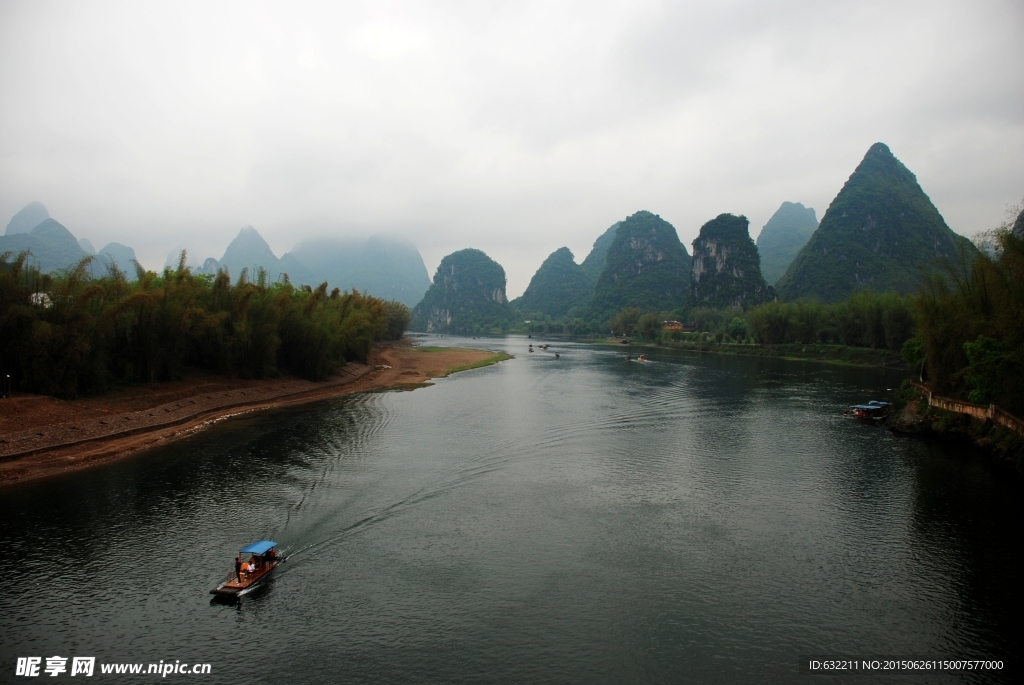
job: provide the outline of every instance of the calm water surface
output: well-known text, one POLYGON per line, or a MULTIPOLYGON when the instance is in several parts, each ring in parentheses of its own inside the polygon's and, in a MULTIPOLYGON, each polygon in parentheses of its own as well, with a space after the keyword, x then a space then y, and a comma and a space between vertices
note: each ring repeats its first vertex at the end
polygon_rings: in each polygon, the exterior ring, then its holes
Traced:
MULTIPOLYGON (((212 675, 166 677, 210 683, 468 683, 833 682, 829 677, 800 675, 800 655, 913 655, 1001 659, 1020 664, 1024 539, 1020 481, 959 446, 931 444, 840 418, 842 406, 888 395, 900 374, 793 362, 661 353, 650 364, 627 363, 618 349, 555 343, 562 359, 549 352, 526 353, 526 339, 443 340, 439 343, 507 349, 516 359, 441 380, 425 390, 364 394, 294 410, 241 417, 173 446, 106 467, 0 490, 0 545, 9 561, 0 606, 0 682, 13 681, 16 656, 96 656, 98 662, 210 662, 212 675), (275 539, 290 556, 268 584, 233 607, 210 603, 208 592, 231 567, 235 550, 260 537, 275 539)), ((1020 671, 994 676, 853 677, 842 682, 1020 682, 1020 671)), ((97 676, 95 680, 150 681, 154 676, 97 676)))

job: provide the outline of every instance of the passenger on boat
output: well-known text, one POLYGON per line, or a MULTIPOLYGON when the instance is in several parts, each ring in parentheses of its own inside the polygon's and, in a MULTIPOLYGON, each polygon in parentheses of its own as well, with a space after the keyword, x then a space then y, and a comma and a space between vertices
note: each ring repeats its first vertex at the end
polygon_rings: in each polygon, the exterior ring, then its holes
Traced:
POLYGON ((239 554, 236 558, 235 564, 236 576, 240 582, 242 578, 242 564, 241 557, 239 554))

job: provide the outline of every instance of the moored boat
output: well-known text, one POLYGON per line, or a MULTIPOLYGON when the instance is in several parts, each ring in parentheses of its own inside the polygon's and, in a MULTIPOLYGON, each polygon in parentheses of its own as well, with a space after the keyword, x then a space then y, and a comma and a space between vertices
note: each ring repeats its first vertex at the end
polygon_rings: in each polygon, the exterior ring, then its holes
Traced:
POLYGON ((876 420, 880 420, 887 417, 889 410, 889 403, 880 401, 871 400, 868 404, 850 406, 843 414, 849 418, 854 418, 876 420))
POLYGON ((240 550, 235 562, 235 570, 227 574, 226 580, 209 593, 222 597, 235 598, 248 592, 269 575, 279 562, 276 550, 277 543, 269 540, 263 540, 253 543, 240 550), (244 559, 246 555, 250 555, 248 559, 244 559))

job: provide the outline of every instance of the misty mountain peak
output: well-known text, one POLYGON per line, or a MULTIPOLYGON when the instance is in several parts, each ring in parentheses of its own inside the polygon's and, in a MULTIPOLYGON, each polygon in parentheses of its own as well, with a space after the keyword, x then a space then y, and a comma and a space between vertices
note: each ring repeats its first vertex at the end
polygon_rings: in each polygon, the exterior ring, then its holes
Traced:
POLYGON ((760 257, 762 274, 769 285, 774 284, 784 273, 817 228, 818 224, 814 208, 805 208, 801 203, 784 201, 762 229, 756 242, 760 257))
POLYGON ((228 245, 223 256, 219 261, 220 266, 228 268, 230 274, 234 277, 238 277, 242 269, 247 268, 250 272, 254 272, 256 268, 261 267, 269 270, 272 278, 277 278, 278 259, 268 244, 253 226, 244 226, 239 232, 236 238, 228 245))
POLYGON ((111 242, 104 246, 99 252, 97 262, 105 268, 109 264, 114 263, 128 280, 134 280, 136 276, 135 264, 136 258, 136 254, 132 248, 116 242, 111 242))
POLYGON ((20 233, 29 233, 37 226, 44 221, 49 218, 48 211, 42 203, 38 202, 31 202, 13 216, 6 228, 6 235, 10 235, 20 233))
POLYGON ((81 250, 77 240, 67 228, 52 218, 47 218, 30 231, 31 235, 54 240, 59 240, 67 244, 73 243, 75 247, 81 250))

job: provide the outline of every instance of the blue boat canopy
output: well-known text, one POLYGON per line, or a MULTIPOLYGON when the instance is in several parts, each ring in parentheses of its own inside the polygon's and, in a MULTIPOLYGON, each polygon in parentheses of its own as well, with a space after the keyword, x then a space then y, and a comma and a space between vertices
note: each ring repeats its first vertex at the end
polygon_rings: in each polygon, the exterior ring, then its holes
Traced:
POLYGON ((253 543, 239 552, 242 554, 262 554, 277 546, 277 542, 266 540, 253 543))

